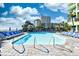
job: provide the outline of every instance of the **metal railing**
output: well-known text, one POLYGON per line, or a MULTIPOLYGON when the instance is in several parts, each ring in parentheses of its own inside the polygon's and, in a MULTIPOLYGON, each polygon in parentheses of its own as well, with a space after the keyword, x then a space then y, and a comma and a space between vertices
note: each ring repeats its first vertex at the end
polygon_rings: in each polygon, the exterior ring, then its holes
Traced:
POLYGON ((41 47, 45 49, 46 50, 41 49, 36 47, 36 37, 34 37, 34 48, 40 51, 47 53, 49 53, 49 50, 41 44, 39 44, 41 47))
MULTIPOLYGON (((23 44, 22 45, 23 51, 21 51, 17 50, 14 46, 14 44, 12 44, 12 48, 19 53, 22 54, 25 52, 25 48, 23 44)), ((14 43, 14 38, 13 41, 14 43)))
POLYGON ((59 45, 56 45, 56 41, 54 35, 53 38, 53 47, 56 48, 69 52, 73 53, 71 52, 74 52, 72 50, 67 48, 63 45, 64 46, 59 45), (58 48, 59 47, 61 48, 58 48))

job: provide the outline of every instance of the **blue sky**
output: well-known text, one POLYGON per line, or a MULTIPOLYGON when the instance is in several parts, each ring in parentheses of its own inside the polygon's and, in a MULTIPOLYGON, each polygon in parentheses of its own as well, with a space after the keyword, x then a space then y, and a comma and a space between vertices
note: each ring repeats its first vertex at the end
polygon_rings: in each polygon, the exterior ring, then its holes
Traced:
MULTIPOLYGON (((50 3, 7 3, 3 4, 0 4, 0 22, 4 22, 4 24, 9 24, 7 25, 11 24, 9 25, 13 24, 12 25, 16 23, 13 22, 18 22, 17 28, 18 26, 19 28, 19 25, 22 25, 24 21, 25 22, 27 20, 31 21, 35 21, 33 20, 41 17, 39 16, 50 16, 51 18, 51 22, 60 22, 68 20, 67 19, 67 4, 61 3, 52 3, 54 4, 50 3), (11 22, 8 21, 9 19, 10 21, 11 22), (21 21, 21 24, 20 23, 21 21)), ((15 27, 17 25, 13 26, 15 27)))
MULTIPOLYGON (((3 8, 0 7, 0 14, 1 14, 6 11, 8 11, 9 12, 11 7, 14 6, 20 6, 24 8, 28 7, 35 8, 38 10, 41 15, 47 15, 52 17, 53 18, 60 16, 62 16, 66 18, 67 18, 67 14, 65 13, 60 12, 60 10, 59 10, 56 12, 52 11, 46 7, 44 5, 41 9, 40 6, 45 4, 41 3, 5 3, 4 5, 6 6, 3 8)), ((9 15, 11 14, 8 14, 7 17, 14 17, 9 15)), ((2 15, 0 15, 0 17, 5 17, 2 15)), ((64 12, 65 12, 65 11, 64 10, 64 12)))

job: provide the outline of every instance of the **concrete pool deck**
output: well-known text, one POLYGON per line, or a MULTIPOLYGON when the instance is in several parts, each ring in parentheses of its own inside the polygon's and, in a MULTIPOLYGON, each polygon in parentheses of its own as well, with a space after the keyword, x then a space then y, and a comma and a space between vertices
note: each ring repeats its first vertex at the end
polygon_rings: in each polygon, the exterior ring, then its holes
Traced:
MULTIPOLYGON (((74 52, 70 52, 62 49, 57 48, 57 44, 55 47, 52 45, 44 45, 49 51, 49 53, 46 53, 41 51, 34 48, 34 45, 24 45, 25 49, 25 52, 22 54, 19 53, 12 48, 12 44, 10 43, 14 40, 10 39, 12 40, 8 40, 2 41, 5 43, 2 44, 1 53, 2 56, 79 56, 79 47, 71 44, 68 42, 72 42, 74 44, 75 43, 79 43, 79 39, 67 36, 63 36, 68 39, 67 41, 67 45, 66 43, 67 47, 68 45, 72 47, 73 45, 73 50, 71 47, 70 49, 74 52)), ((20 46, 15 46, 15 47, 17 50, 22 51, 23 49, 22 50, 22 45, 18 45, 20 46)), ((44 50, 41 46, 37 45, 36 46, 36 47, 41 49, 44 50)), ((14 39, 15 41, 16 39, 21 37, 25 35, 23 35, 14 39)), ((62 36, 64 35, 60 35, 62 36)), ((64 46, 65 46, 66 45, 64 45, 64 46)))

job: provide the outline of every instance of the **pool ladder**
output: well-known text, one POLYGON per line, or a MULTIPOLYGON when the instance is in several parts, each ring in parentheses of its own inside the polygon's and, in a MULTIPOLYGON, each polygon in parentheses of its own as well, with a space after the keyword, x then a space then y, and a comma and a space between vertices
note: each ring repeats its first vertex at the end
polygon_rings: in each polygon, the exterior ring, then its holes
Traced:
MULTIPOLYGON (((23 44, 22 45, 23 51, 21 51, 17 50, 14 46, 14 44, 12 44, 12 48, 19 53, 22 54, 25 52, 25 48, 23 44)), ((13 41, 14 43, 14 38, 13 41)))
POLYGON ((72 50, 59 45, 56 46, 56 41, 54 35, 53 37, 53 47, 56 48, 61 49, 68 52, 72 53, 73 51, 72 50), (56 47, 59 46, 61 48, 56 47))
POLYGON ((39 48, 36 47, 36 37, 34 37, 34 48, 40 51, 47 53, 49 53, 49 50, 47 48, 40 44, 41 47, 45 49, 46 50, 43 50, 39 48))

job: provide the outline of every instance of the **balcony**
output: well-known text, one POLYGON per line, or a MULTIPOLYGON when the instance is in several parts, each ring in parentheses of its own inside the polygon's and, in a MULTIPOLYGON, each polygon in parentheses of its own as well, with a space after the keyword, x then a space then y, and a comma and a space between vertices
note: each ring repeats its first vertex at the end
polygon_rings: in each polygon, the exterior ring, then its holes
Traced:
MULTIPOLYGON (((74 25, 79 25, 79 21, 75 22, 77 21, 74 21, 74 25)), ((72 22, 68 22, 68 24, 72 26, 73 25, 72 22)))
POLYGON ((71 4, 73 5, 69 5, 68 11, 75 10, 76 8, 76 4, 71 4))
POLYGON ((70 6, 76 3, 69 3, 68 5, 70 6))

